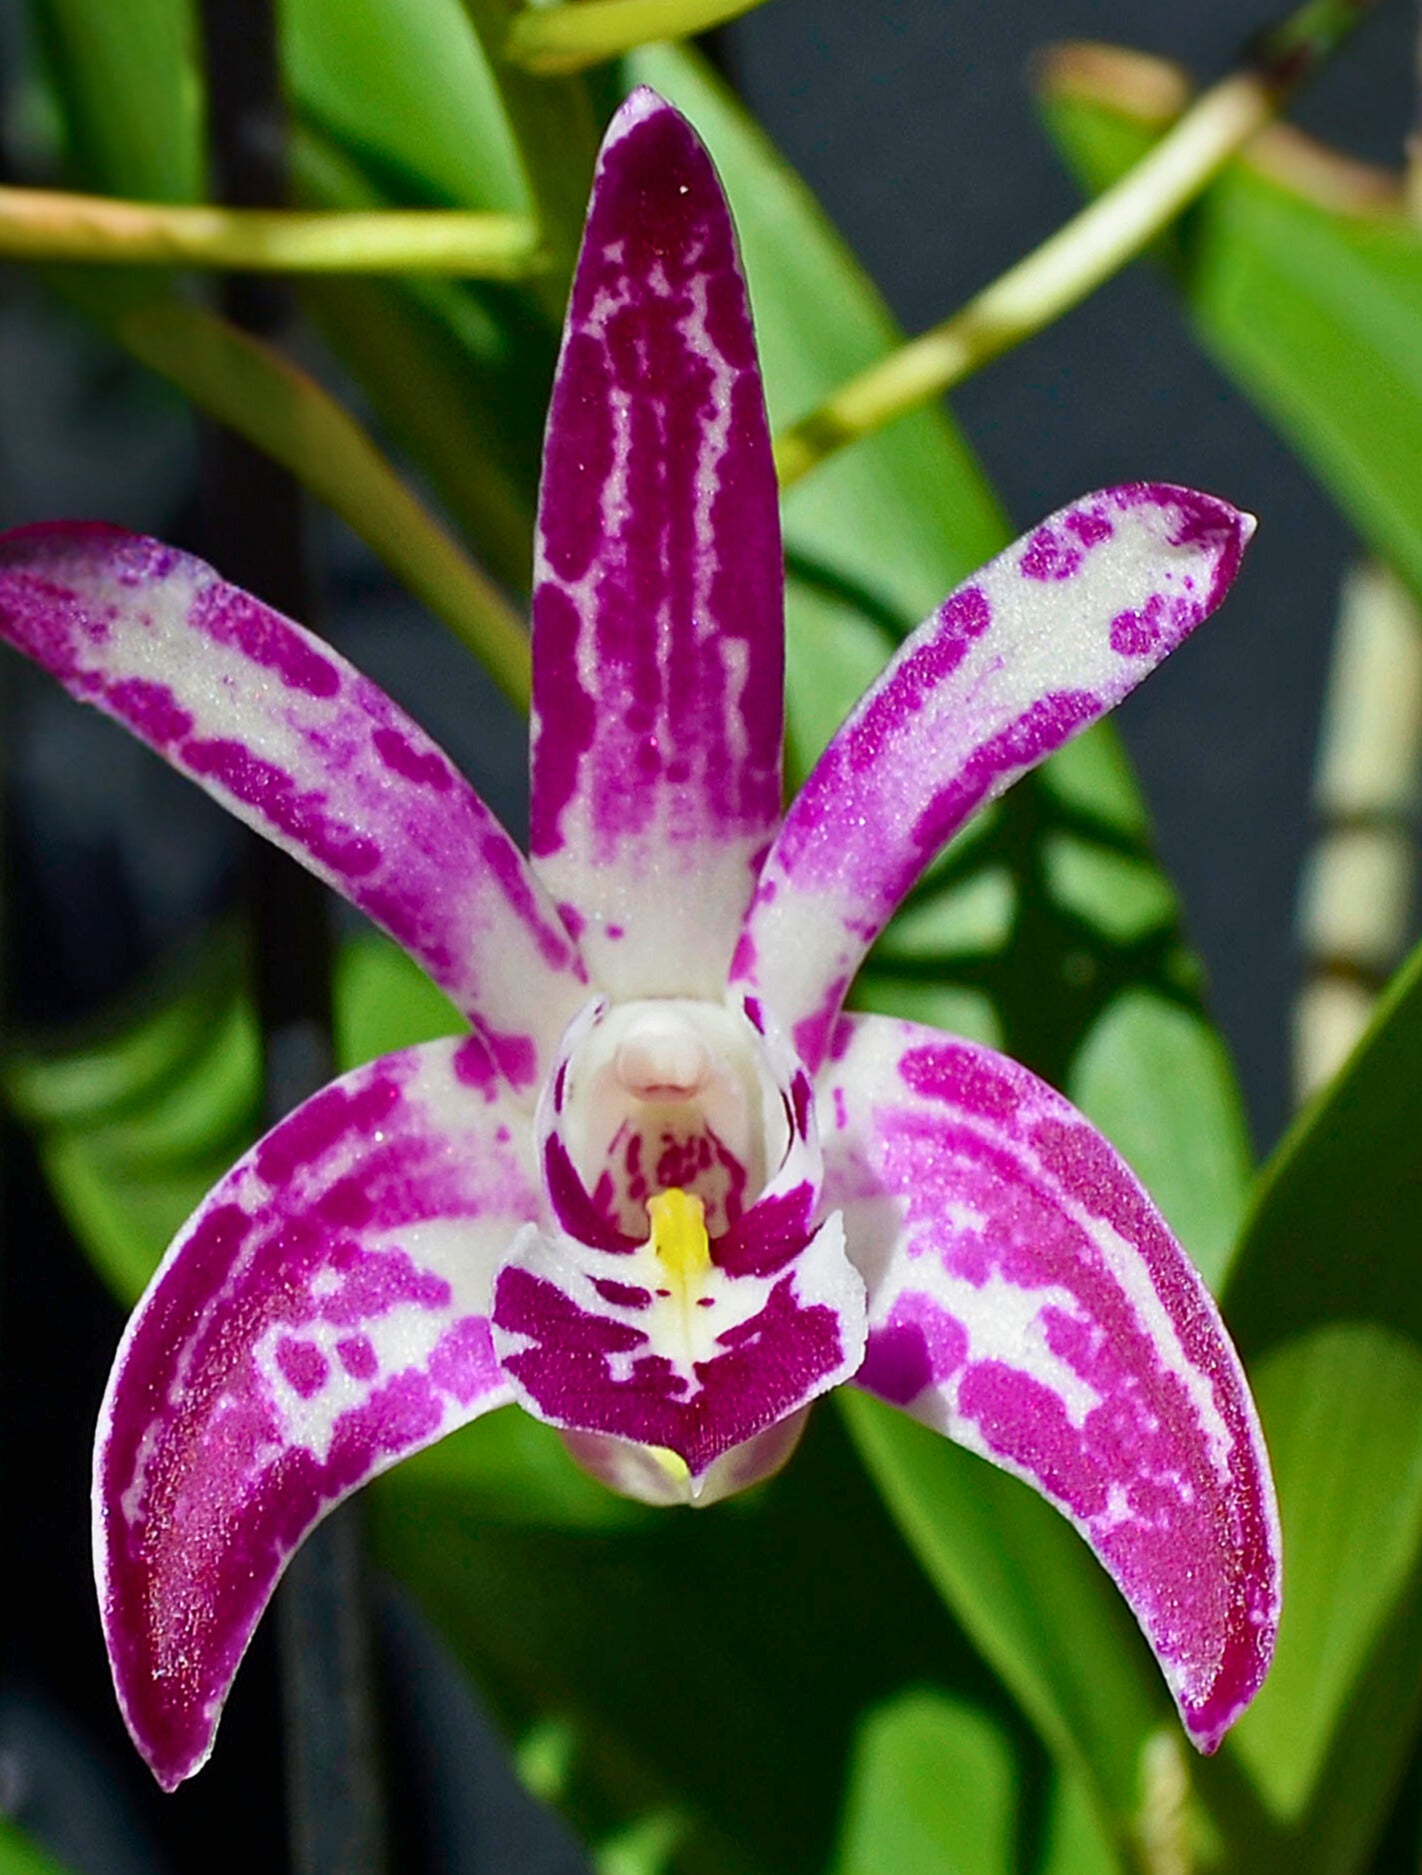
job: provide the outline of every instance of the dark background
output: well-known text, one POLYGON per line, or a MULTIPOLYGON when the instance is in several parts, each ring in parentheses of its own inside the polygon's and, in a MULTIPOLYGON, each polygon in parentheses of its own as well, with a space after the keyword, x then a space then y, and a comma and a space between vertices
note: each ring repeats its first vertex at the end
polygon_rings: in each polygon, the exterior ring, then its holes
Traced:
MULTIPOLYGON (((954 407, 1019 526, 1092 486, 1144 477, 1198 484, 1259 513, 1262 528, 1229 608, 1119 713, 1243 1078, 1257 1144, 1266 1151, 1287 1119, 1287 1017, 1295 979, 1292 902, 1308 836, 1308 776, 1339 578, 1352 546, 1346 527, 1279 442, 1196 350, 1162 280, 1136 266, 1053 329, 969 382, 954 407)), ((1036 124, 1025 72, 1031 50, 1063 37, 1095 37, 1167 54, 1208 80, 1267 17, 1267 1, 1000 0, 775 0, 718 36, 717 53, 754 110, 816 191, 911 332, 941 318, 1066 219, 1079 200, 1036 124)), ((0 1348, 11 1616, 0 1659, 0 1809, 14 1807, 86 1869, 206 1868, 212 1832, 241 1816, 259 1866, 278 1866, 281 1824, 267 1797, 278 1777, 269 1641, 244 1671, 215 1763, 190 1793, 158 1803, 112 1714, 90 1599, 84 1490, 93 1415, 118 1326, 116 1314, 58 1233, 19 1143, 11 1141, 0 1348), (162 1861, 141 1842, 145 1828, 165 1838, 162 1861), (107 1809, 115 1787, 140 1816, 107 1809)), ((10 835, 12 1013, 21 1021, 92 1009, 232 893, 239 849, 227 819, 140 749, 9 661, 2 675, 10 835)), ((18 272, 0 272, 0 525, 66 514, 110 518, 157 533, 188 532, 196 462, 192 425, 178 405, 53 308, 18 272)), ((442 739, 511 826, 523 825, 522 728, 480 685, 466 658, 337 527, 317 524, 327 630, 442 739)), ((1396 164, 1415 106, 1412 0, 1389 0, 1294 112, 1306 125, 1363 157, 1396 164)), ((510 1865, 487 1825, 447 1837, 439 1866, 468 1871, 510 1865)), ((458 1765, 477 1721, 424 1655, 423 1671, 458 1765)), ((392 1609, 383 1620, 386 1651, 430 1647, 409 1610, 392 1609)), ((522 1870, 568 1865, 557 1847, 513 1851, 522 1870)), ((0 57, 11 43, 13 0, 0 0, 0 57)))

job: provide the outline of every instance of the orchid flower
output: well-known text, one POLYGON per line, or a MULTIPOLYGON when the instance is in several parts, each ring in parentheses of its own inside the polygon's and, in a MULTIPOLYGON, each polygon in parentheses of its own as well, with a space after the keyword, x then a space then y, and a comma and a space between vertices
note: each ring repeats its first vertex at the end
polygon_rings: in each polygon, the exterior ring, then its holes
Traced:
POLYGON ((852 1381, 1024 1479, 1074 1521, 1138 1615, 1196 1744, 1210 1751, 1262 1682, 1278 1607, 1278 1525, 1267 1461, 1244 1376, 1209 1295, 1140 1184, 1105 1139, 1058 1094, 1002 1055, 914 1023, 840 1012, 855 969, 907 890, 970 813, 1116 703, 1224 597, 1253 524, 1220 500, 1168 485, 1119 486, 1064 508, 950 596, 891 660, 782 816, 783 580, 775 477, 749 310, 728 209, 707 153, 674 109, 643 89, 615 117, 600 158, 548 422, 534 579, 531 864, 428 736, 326 645, 179 551, 103 526, 25 528, 0 542, 0 633, 333 886, 399 942, 470 1019, 472 1033, 390 1054, 336 1080, 275 1127, 225 1176, 178 1235, 126 1330, 102 1409, 95 1462, 94 1533, 100 1603, 119 1699, 140 1752, 169 1789, 204 1763, 239 1659, 291 1553, 337 1501, 406 1455, 510 1401, 562 1431, 576 1459, 616 1489, 652 1502, 707 1504, 768 1475, 788 1457, 814 1399, 852 1381))

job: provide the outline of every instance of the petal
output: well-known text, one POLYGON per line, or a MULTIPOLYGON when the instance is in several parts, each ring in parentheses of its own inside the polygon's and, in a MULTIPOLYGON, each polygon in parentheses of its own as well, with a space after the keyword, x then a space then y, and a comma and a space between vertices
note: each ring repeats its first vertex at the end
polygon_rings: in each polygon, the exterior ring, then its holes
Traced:
POLYGON ((1260 1687, 1272 1653, 1280 1598, 1280 1537, 1272 1482, 1253 1401, 1212 1299, 1140 1184, 1105 1139, 1059 1095, 1006 1057, 906 1021, 842 1019, 819 1095, 836 1128, 826 1139, 826 1202, 843 1206, 849 1247, 870 1288, 870 1335, 858 1383, 1030 1483, 1077 1525, 1122 1591, 1156 1653, 1194 1743, 1211 1752, 1260 1687))
POLYGON ((494 1349, 522 1404, 534 1415, 567 1431, 601 1434, 676 1453, 688 1469, 693 1498, 712 1485, 715 1462, 787 1419, 858 1370, 864 1343, 864 1284, 845 1256, 843 1227, 837 1215, 820 1224, 821 1162, 808 1079, 782 1039, 762 1031, 760 1011, 747 1011, 781 1127, 779 1163, 755 1200, 709 1247, 710 1264, 687 1281, 674 1274, 651 1244, 625 1234, 602 1219, 563 1140, 566 1090, 574 1085, 567 1066, 603 1013, 596 1004, 569 1028, 565 1056, 539 1110, 552 1229, 524 1231, 498 1274, 493 1313, 494 1349))
POLYGON ((95 1459, 94 1542, 101 1611, 120 1704, 138 1747, 166 1789, 204 1763, 238 1662, 290 1556, 319 1519, 369 1477, 511 1397, 492 1356, 487 1318, 493 1270, 518 1228, 541 1214, 528 1116, 507 1091, 484 1044, 472 1035, 387 1056, 326 1087, 267 1135, 215 1188, 178 1237, 127 1327, 102 1408, 95 1459))
POLYGON ((435 743, 374 685, 314 636, 220 578, 199 560, 117 528, 65 524, 19 530, 0 540, 0 636, 50 670, 73 695, 111 715, 242 819, 290 853, 389 932, 481 1029, 513 1083, 534 1086, 541 1056, 584 997, 582 967, 568 934, 505 832, 435 743))
POLYGON ((539 873, 562 904, 596 978, 616 995, 718 996, 758 864, 779 817, 783 686, 783 582, 776 482, 750 316, 729 210, 709 158, 685 119, 648 90, 636 91, 613 120, 598 167, 548 422, 535 565, 531 848, 539 873))
POLYGON ((1221 601, 1233 579, 1254 521, 1212 497, 1166 485, 1136 484, 1100 492, 1062 510, 980 571, 910 637, 838 732, 792 806, 765 865, 733 968, 733 980, 755 985, 790 1029, 803 1060, 817 1068, 847 986, 865 953, 925 866, 972 812, 1117 703, 1221 601))

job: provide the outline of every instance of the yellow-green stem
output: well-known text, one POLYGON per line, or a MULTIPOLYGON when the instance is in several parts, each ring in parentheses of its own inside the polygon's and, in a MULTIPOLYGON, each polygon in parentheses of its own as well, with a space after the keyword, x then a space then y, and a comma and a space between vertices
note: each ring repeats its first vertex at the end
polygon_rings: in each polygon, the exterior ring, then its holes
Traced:
POLYGON ((541 264, 539 231, 527 217, 505 214, 441 211, 334 213, 226 209, 214 206, 176 206, 38 190, 0 188, 0 256, 16 259, 162 265, 302 273, 424 272, 499 279, 521 279, 541 264))
POLYGON ((641 45, 691 36, 708 30, 750 11, 763 0, 563 0, 562 4, 542 8, 528 7, 514 17, 504 44, 506 59, 539 74, 566 73, 608 60, 641 45))
POLYGON ((792 484, 844 445, 881 428, 919 404, 961 382, 975 370, 1044 327, 1087 296, 1153 239, 1270 117, 1277 104, 1277 92, 1253 71, 1235 73, 1207 91, 1138 165, 1043 244, 946 320, 845 384, 824 404, 777 438, 776 457, 782 485, 792 484))

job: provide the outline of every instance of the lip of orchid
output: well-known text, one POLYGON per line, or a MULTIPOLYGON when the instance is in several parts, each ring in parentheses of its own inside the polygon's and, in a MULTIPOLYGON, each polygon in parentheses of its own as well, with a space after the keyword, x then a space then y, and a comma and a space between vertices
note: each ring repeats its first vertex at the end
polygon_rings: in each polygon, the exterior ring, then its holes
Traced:
POLYGON ((242 1157, 179 1234, 125 1331, 101 1414, 95 1457, 95 1575, 119 1701, 140 1750, 169 1789, 204 1762, 241 1654, 290 1554, 334 1503, 391 1464, 511 1399, 563 1431, 577 1459, 617 1488, 656 1502, 712 1502, 785 1462, 815 1397, 849 1379, 1027 1481, 1081 1529, 1140 1619, 1196 1745, 1211 1751, 1267 1671, 1279 1606, 1279 1532, 1267 1457, 1242 1368, 1197 1274, 1125 1163, 1079 1113, 1014 1062, 915 1024, 839 1013, 855 968, 913 879, 969 813, 1116 703, 1223 599, 1253 524, 1223 500, 1161 483, 1105 489, 1061 509, 949 597, 892 658, 782 817, 783 582, 775 479, 749 309, 728 208, 706 150, 671 106, 641 90, 614 117, 599 162, 550 411, 534 568, 531 865, 425 732, 324 644, 184 554, 109 528, 50 526, 0 538, 0 633, 375 918, 457 1001, 475 1033, 383 1057, 324 1088, 242 1157))

